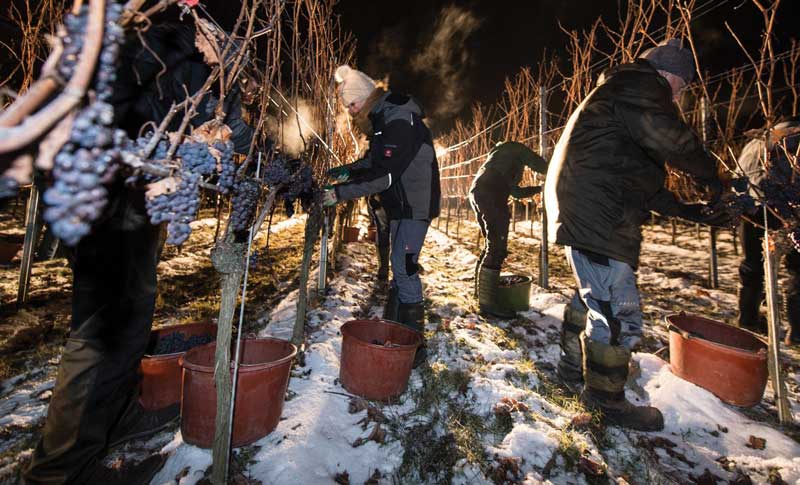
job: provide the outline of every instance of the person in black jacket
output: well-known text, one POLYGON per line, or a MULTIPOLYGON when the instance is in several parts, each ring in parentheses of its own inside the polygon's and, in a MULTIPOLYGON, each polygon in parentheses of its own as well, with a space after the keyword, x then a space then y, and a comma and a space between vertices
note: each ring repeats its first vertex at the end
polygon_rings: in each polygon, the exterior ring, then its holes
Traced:
MULTIPOLYGON (((422 110, 412 98, 376 88, 375 82, 363 73, 347 66, 340 66, 334 75, 339 83, 339 96, 361 131, 369 136, 369 150, 365 157, 340 169, 339 178, 343 182, 327 189, 324 195, 325 205, 376 194, 387 214, 390 225, 392 282, 383 318, 398 322, 420 332, 424 331, 424 307, 418 260, 430 222, 439 215, 440 199, 439 172, 430 131, 424 124, 422 110)), ((416 364, 422 361, 425 352, 419 352, 416 364)))
POLYGON ((530 197, 542 191, 541 186, 519 187, 525 166, 543 175, 547 170, 547 161, 519 142, 507 141, 498 143, 490 152, 486 161, 476 173, 470 189, 469 200, 478 221, 485 243, 476 266, 475 293, 478 298, 481 312, 507 318, 515 317, 515 313, 508 313, 493 306, 502 265, 507 255, 507 238, 511 214, 508 207, 508 198, 520 199, 530 197))
MULTIPOLYGON (((163 428, 178 416, 178 408, 169 408, 156 412, 146 412, 138 402, 138 366, 149 341, 156 297, 156 271, 161 245, 160 228, 149 223, 144 204, 144 190, 126 187, 120 179, 110 189, 109 212, 74 249, 71 333, 66 343, 42 435, 24 475, 25 483, 111 483, 117 476, 101 466, 100 460, 109 448, 134 438, 146 437, 163 428)), ((117 123, 134 139, 144 122, 159 123, 173 105, 198 90, 211 72, 195 44, 195 28, 182 24, 154 24, 143 34, 147 49, 134 34, 126 43, 121 55, 113 99, 117 123)), ((232 127, 236 152, 248 151, 253 132, 240 118, 241 108, 235 93, 227 98, 225 123, 232 127)), ((140 477, 125 477, 145 484, 161 464, 159 457, 151 457, 139 469, 140 477)), ((216 99, 209 94, 192 122, 195 127, 212 118, 216 99)), ((179 117, 170 128, 176 130, 179 117)))
MULTIPOLYGON (((768 178, 777 183, 787 183, 793 175, 793 170, 787 154, 796 154, 800 140, 800 119, 794 118, 777 124, 766 139, 754 137, 743 149, 738 160, 739 165, 749 179, 751 196, 757 200, 763 198, 763 192, 759 186, 768 178), (769 162, 764 161, 765 144, 768 144, 769 162)), ((758 206, 754 211, 740 221, 739 232, 742 249, 742 259, 739 266, 738 308, 739 306, 738 323, 740 327, 767 335, 766 319, 760 315, 759 309, 764 298, 763 223, 763 213, 762 206, 758 206)), ((785 340, 787 345, 800 345, 800 253, 791 249, 782 259, 788 276, 782 301, 789 325, 789 330, 785 340)), ((770 229, 779 229, 782 224, 772 213, 768 214, 770 229)))
POLYGON ((642 317, 636 279, 641 241, 641 226, 651 210, 700 222, 719 223, 703 204, 681 204, 664 186, 666 175, 665 162, 691 175, 717 197, 721 189, 715 161, 705 150, 701 141, 682 120, 673 101, 694 75, 695 68, 692 54, 674 39, 646 52, 634 62, 617 66, 600 78, 597 86, 570 117, 551 158, 545 184, 545 201, 551 242, 563 245, 579 290, 578 295, 588 311, 582 329, 579 325, 569 328, 566 319, 562 331, 562 357, 558 370, 563 381, 579 381, 582 375, 585 386, 580 398, 587 406, 601 410, 606 420, 618 425, 646 431, 663 429, 663 417, 657 408, 633 405, 625 399, 624 391, 632 351, 641 342, 642 317))

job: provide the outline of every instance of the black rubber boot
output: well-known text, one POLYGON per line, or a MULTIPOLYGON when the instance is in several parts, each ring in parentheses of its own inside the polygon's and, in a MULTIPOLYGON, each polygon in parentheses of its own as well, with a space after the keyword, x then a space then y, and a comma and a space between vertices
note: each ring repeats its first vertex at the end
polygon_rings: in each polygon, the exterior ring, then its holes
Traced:
POLYGON ((586 324, 587 308, 576 294, 565 308, 560 337, 561 356, 556 370, 559 378, 566 387, 574 393, 578 393, 583 383, 582 365, 583 359, 580 336, 584 329, 586 324))
POLYGON ((376 246, 379 259, 379 266, 377 276, 378 281, 385 284, 388 281, 389 269, 390 246, 376 246))
POLYGON ((398 291, 396 287, 392 286, 389 290, 386 304, 384 308, 383 319, 398 322, 399 315, 398 314, 400 304, 398 298, 398 291))
POLYGON ((479 271, 478 288, 478 297, 480 313, 483 315, 490 315, 502 318, 512 318, 516 317, 516 312, 507 311, 503 311, 497 308, 496 304, 498 287, 500 274, 499 270, 492 269, 482 266, 479 271))
POLYGON ((416 351, 413 367, 417 367, 426 360, 427 352, 424 334, 424 323, 425 315, 423 302, 411 304, 399 303, 398 318, 397 322, 419 333, 422 338, 422 344, 416 351))
POLYGON ((143 408, 137 398, 133 398, 116 425, 112 429, 108 439, 108 447, 113 448, 131 440, 147 438, 168 427, 172 424, 176 424, 180 415, 180 405, 176 404, 159 410, 149 411, 143 408))
POLYGON ((740 285, 738 291, 738 304, 739 308, 738 325, 741 328, 765 335, 767 334, 767 328, 766 319, 760 315, 760 309, 761 303, 764 298, 763 291, 760 287, 744 286, 740 285))
POLYGON ((637 406, 626 400, 624 391, 632 352, 624 346, 613 346, 592 340, 581 334, 581 341, 584 360, 583 371, 585 386, 580 398, 584 405, 591 409, 602 411, 605 422, 619 426, 640 431, 661 431, 664 427, 663 415, 657 408, 648 406, 637 406))

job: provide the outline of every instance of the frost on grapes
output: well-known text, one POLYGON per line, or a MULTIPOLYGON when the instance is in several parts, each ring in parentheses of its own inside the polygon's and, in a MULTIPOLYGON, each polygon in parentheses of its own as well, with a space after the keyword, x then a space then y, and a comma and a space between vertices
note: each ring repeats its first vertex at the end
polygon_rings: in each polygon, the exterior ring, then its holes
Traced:
POLYGON ((181 245, 187 240, 191 233, 190 221, 195 220, 199 205, 199 188, 198 183, 201 175, 189 172, 184 174, 175 192, 165 193, 146 200, 146 208, 152 224, 168 223, 168 232, 167 243, 174 245, 181 245))

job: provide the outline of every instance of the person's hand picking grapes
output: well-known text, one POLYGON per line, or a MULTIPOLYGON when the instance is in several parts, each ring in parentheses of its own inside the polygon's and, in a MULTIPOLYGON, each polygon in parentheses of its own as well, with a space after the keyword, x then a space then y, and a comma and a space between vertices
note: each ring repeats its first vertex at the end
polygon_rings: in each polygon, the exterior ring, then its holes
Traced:
POLYGON ((329 185, 325 187, 323 194, 322 201, 323 206, 328 207, 333 206, 337 204, 338 200, 336 193, 333 187, 329 185))

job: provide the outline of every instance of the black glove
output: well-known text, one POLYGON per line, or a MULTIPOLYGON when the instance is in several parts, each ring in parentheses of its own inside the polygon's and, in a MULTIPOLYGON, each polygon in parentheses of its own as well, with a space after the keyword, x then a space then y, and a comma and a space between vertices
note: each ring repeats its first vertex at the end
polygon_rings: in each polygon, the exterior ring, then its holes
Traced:
POLYGON ((714 227, 728 227, 731 223, 731 219, 730 215, 724 208, 723 204, 718 204, 713 206, 699 203, 697 204, 682 204, 678 216, 686 220, 714 227))
POLYGON ((516 187, 512 188, 509 195, 515 199, 522 199, 530 197, 539 193, 543 190, 541 186, 532 186, 530 187, 516 187))

